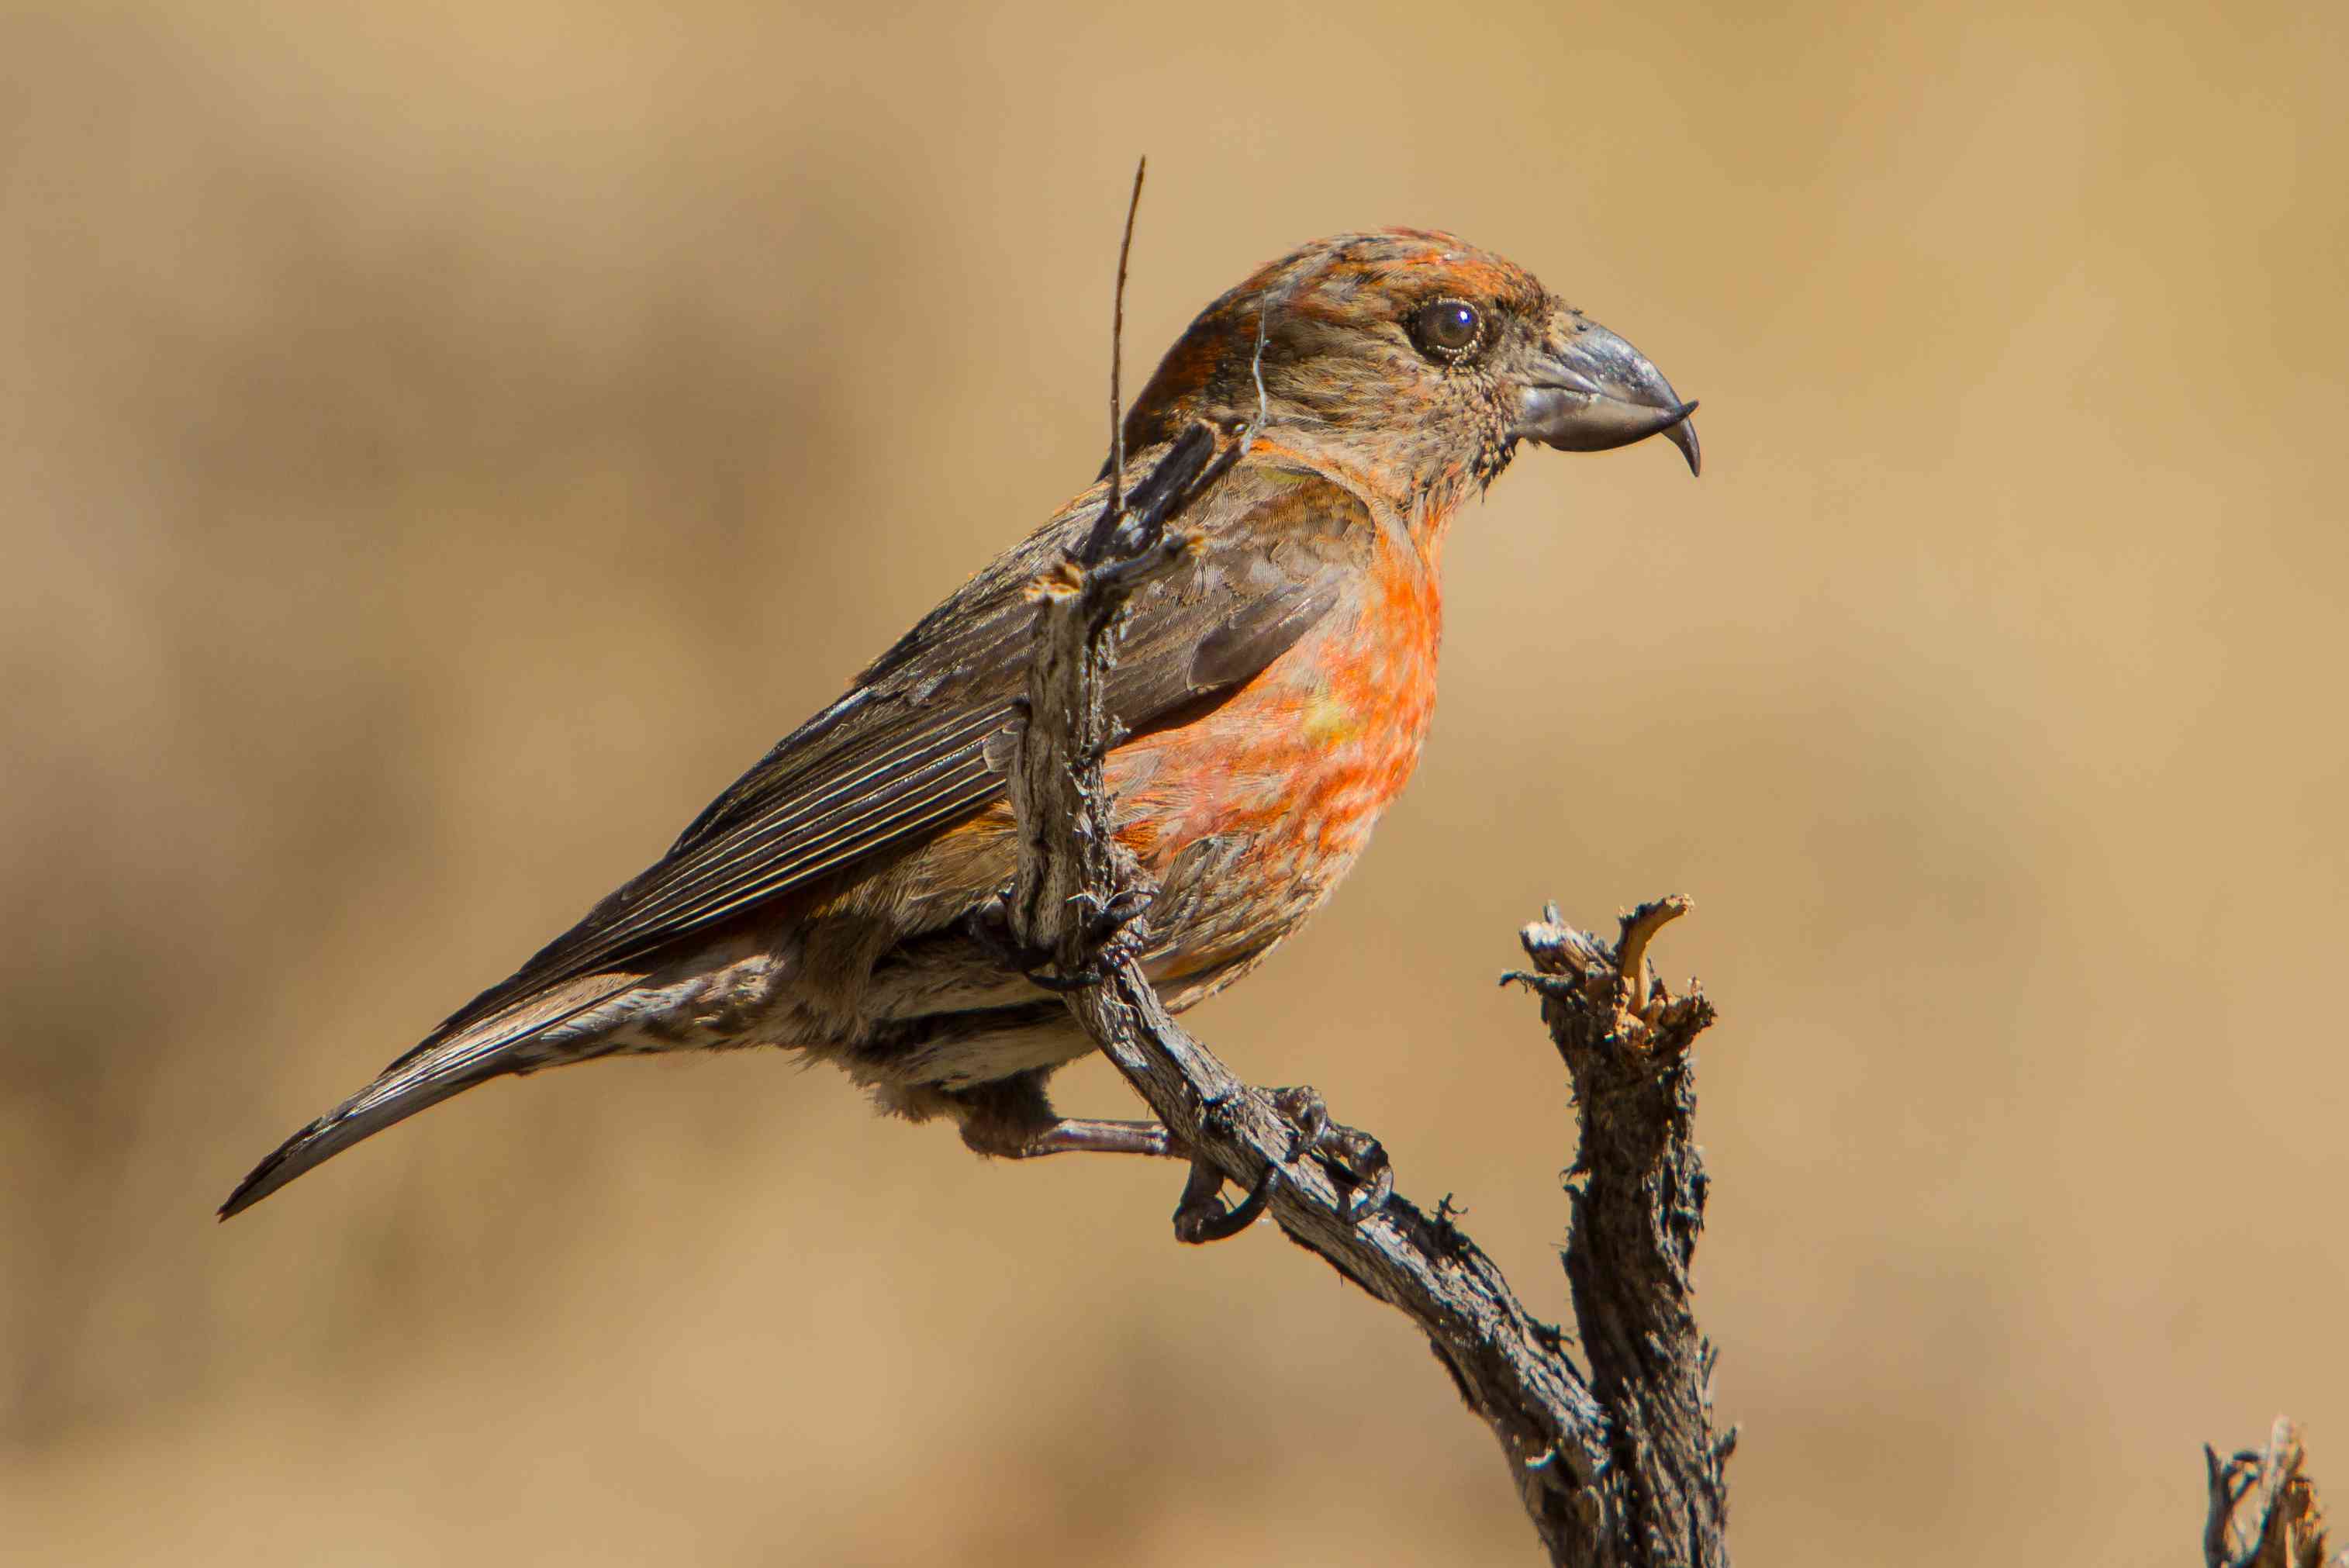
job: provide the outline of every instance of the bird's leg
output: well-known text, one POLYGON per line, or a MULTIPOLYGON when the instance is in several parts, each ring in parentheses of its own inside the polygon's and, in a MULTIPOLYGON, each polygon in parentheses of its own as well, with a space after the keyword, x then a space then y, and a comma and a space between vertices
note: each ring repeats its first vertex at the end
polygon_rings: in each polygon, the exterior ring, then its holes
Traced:
POLYGON ((1163 1125, 1154 1121, 1062 1118, 1001 1150, 985 1150, 1021 1160, 1073 1151, 1112 1152, 1190 1159, 1191 1170, 1173 1220, 1177 1241, 1195 1245, 1236 1236, 1259 1218, 1268 1205, 1277 1168, 1268 1163, 1254 1189, 1239 1204, 1227 1210, 1220 1196, 1225 1178, 1213 1163, 1195 1155, 1175 1141, 1163 1125))
POLYGON ((1017 1148, 1007 1151, 1011 1158, 1035 1158, 1061 1152, 1091 1151, 1124 1153, 1163 1157, 1180 1157, 1184 1151, 1175 1147, 1166 1129, 1157 1121, 1063 1118, 1021 1140, 1017 1148))
POLYGON ((1342 1214, 1349 1223, 1358 1223, 1382 1207, 1392 1192, 1394 1178, 1391 1161, 1376 1137, 1332 1120, 1323 1099, 1309 1085, 1273 1090, 1274 1105, 1297 1130, 1291 1158, 1303 1151, 1318 1154, 1336 1182, 1350 1193, 1342 1214))
MULTIPOLYGON (((1069 1152, 1110 1152, 1188 1160, 1192 1168, 1174 1218, 1177 1239, 1190 1244, 1225 1239, 1245 1230, 1266 1211, 1278 1167, 1268 1163, 1244 1200, 1227 1211, 1220 1196, 1225 1175, 1157 1121, 1068 1118, 1057 1114, 1045 1093, 1041 1073, 1030 1072, 950 1095, 966 1144, 981 1154, 1020 1161, 1069 1152)), ((1380 1141, 1368 1133, 1334 1122, 1318 1091, 1302 1086, 1271 1091, 1276 1109, 1293 1128, 1288 1160, 1317 1157, 1340 1189, 1344 1220, 1357 1224, 1382 1208, 1394 1189, 1392 1167, 1380 1141)), ((1223 1108, 1210 1105, 1206 1113, 1212 1118, 1223 1108)))
POLYGON ((1228 1238, 1249 1227, 1266 1210, 1278 1168, 1268 1165, 1242 1202, 1227 1211, 1220 1197, 1224 1179, 1218 1169, 1180 1142, 1158 1121, 1062 1118, 1052 1109, 1040 1072, 1030 1072, 948 1095, 967 1145, 981 1154, 1023 1160, 1066 1152, 1094 1151, 1186 1159, 1192 1167, 1173 1220, 1177 1240, 1193 1244, 1228 1238))
POLYGON ((1007 1159, 1033 1159, 1063 1152, 1097 1151, 1165 1157, 1188 1157, 1157 1121, 1066 1118, 1057 1113, 1046 1091, 1043 1071, 1032 1070, 943 1096, 957 1119, 965 1144, 980 1154, 1007 1159))
POLYGON ((1188 1157, 1157 1121, 1067 1118, 1055 1112, 1034 1075, 1026 1074, 951 1096, 965 1143, 978 1154, 1021 1161, 1066 1152, 1095 1151, 1164 1157, 1188 1157))

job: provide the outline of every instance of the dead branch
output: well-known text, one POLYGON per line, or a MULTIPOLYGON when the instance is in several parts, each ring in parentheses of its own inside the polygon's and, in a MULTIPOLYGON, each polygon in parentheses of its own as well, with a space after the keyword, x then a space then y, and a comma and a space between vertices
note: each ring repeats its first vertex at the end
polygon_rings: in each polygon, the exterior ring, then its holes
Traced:
POLYGON ((2327 1532, 2313 1482, 2304 1472, 2304 1452, 2298 1427, 2281 1415, 2273 1421, 2265 1450, 2245 1449, 2222 1461, 2215 1450, 2205 1446, 2209 1506, 2203 1547, 2209 1568, 2349 1568, 2349 1547, 2336 1556, 2329 1554, 2327 1532))
POLYGON ((1018 943, 1082 982, 1066 998, 1076 1017, 1195 1161, 1177 1234, 1204 1240, 1195 1201, 1226 1180, 1249 1195, 1234 1216, 1268 1212, 1287 1235, 1418 1325, 1469 1406, 1494 1429, 1524 1504, 1554 1563, 1725 1564, 1723 1464, 1731 1441, 1713 1431, 1708 1386, 1712 1354, 1689 1314, 1689 1263, 1702 1222, 1704 1179, 1690 1132, 1693 1097, 1689 1046, 1713 1016, 1702 995, 1675 996, 1653 978, 1642 955, 1654 929, 1687 906, 1673 899, 1634 911, 1615 944, 1560 925, 1554 911, 1523 934, 1553 1038, 1568 1069, 1582 1126, 1565 1265, 1589 1368, 1576 1366, 1560 1330, 1528 1313, 1495 1264, 1442 1209, 1434 1216, 1361 1176, 1358 1163, 1333 1150, 1316 1099, 1246 1085, 1169 1016, 1130 950, 1148 886, 1112 834, 1102 761, 1114 739, 1102 694, 1116 617, 1130 594, 1172 568, 1185 549, 1178 519, 1247 449, 1249 431, 1195 425, 1133 490, 1128 516, 1094 531, 1105 545, 1098 559, 1071 559, 1040 587, 1026 727, 1010 784, 1020 830, 1019 872, 1005 914, 1018 943))

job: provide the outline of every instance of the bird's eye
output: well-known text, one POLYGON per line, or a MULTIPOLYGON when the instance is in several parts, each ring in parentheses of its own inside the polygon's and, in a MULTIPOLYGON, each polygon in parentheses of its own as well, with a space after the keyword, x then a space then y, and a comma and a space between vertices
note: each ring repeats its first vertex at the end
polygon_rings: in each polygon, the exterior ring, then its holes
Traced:
POLYGON ((1477 348, 1483 331, 1482 316, 1475 307, 1462 300, 1446 298, 1434 301, 1421 307, 1412 318, 1413 335, 1423 353, 1448 361, 1457 361, 1477 348))

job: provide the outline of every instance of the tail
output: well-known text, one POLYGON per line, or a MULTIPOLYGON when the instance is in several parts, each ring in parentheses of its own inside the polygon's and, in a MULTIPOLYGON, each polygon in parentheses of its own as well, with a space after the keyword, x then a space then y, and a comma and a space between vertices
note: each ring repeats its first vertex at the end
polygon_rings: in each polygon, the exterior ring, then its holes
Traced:
POLYGON ((217 1211, 221 1221, 234 1216, 335 1155, 373 1134, 460 1092, 494 1078, 592 1057, 610 1047, 593 1037, 605 1032, 588 1015, 638 985, 640 975, 590 975, 549 994, 473 1018, 471 1006, 399 1058, 359 1092, 286 1140, 249 1173, 217 1211))

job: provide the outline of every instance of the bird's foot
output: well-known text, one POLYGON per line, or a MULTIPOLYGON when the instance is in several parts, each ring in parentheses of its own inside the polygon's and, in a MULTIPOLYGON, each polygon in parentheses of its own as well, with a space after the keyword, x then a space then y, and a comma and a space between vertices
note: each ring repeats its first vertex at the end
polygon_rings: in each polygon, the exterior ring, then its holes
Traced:
MULTIPOLYGON (((1176 1241, 1185 1244, 1200 1244, 1232 1238, 1247 1229, 1266 1212, 1278 1171, 1278 1164, 1268 1162, 1240 1202, 1227 1209, 1220 1194, 1226 1178, 1222 1170, 1201 1152, 1190 1150, 1191 1169, 1173 1219, 1176 1241)), ((1231 1114, 1231 1103, 1212 1101, 1202 1107, 1203 1130, 1212 1131, 1231 1114)))
POLYGON ((1254 1223, 1266 1211, 1278 1168, 1268 1162, 1253 1188, 1240 1203, 1227 1210, 1220 1195, 1225 1178, 1221 1171, 1208 1161, 1195 1157, 1173 1220, 1176 1240, 1186 1244, 1202 1244, 1236 1236, 1254 1223))
POLYGON ((1094 954, 1093 962, 1075 971, 1060 971, 1055 954, 1044 947, 1020 940, 1011 927, 1008 890, 1001 891, 971 909, 963 920, 964 932, 1003 968, 1018 973, 1040 989, 1064 995, 1102 983, 1111 966, 1139 947, 1148 933, 1143 918, 1154 897, 1146 889, 1128 887, 1117 892, 1087 924, 1087 944, 1094 954))
POLYGON ((1014 934, 1009 918, 1008 893, 1000 892, 972 907, 961 922, 965 934, 1002 969, 1018 973, 1040 988, 1061 995, 1098 983, 1103 976, 1096 967, 1067 975, 1045 972, 1055 964, 1054 954, 1040 945, 1023 941, 1014 934))
POLYGON ((1275 1106, 1296 1130, 1290 1158, 1316 1154, 1340 1190, 1343 1201, 1342 1216, 1349 1224, 1358 1224, 1382 1207, 1393 1192, 1394 1178, 1392 1163, 1381 1142, 1371 1134, 1333 1121, 1320 1095, 1309 1085, 1272 1090, 1275 1106))

